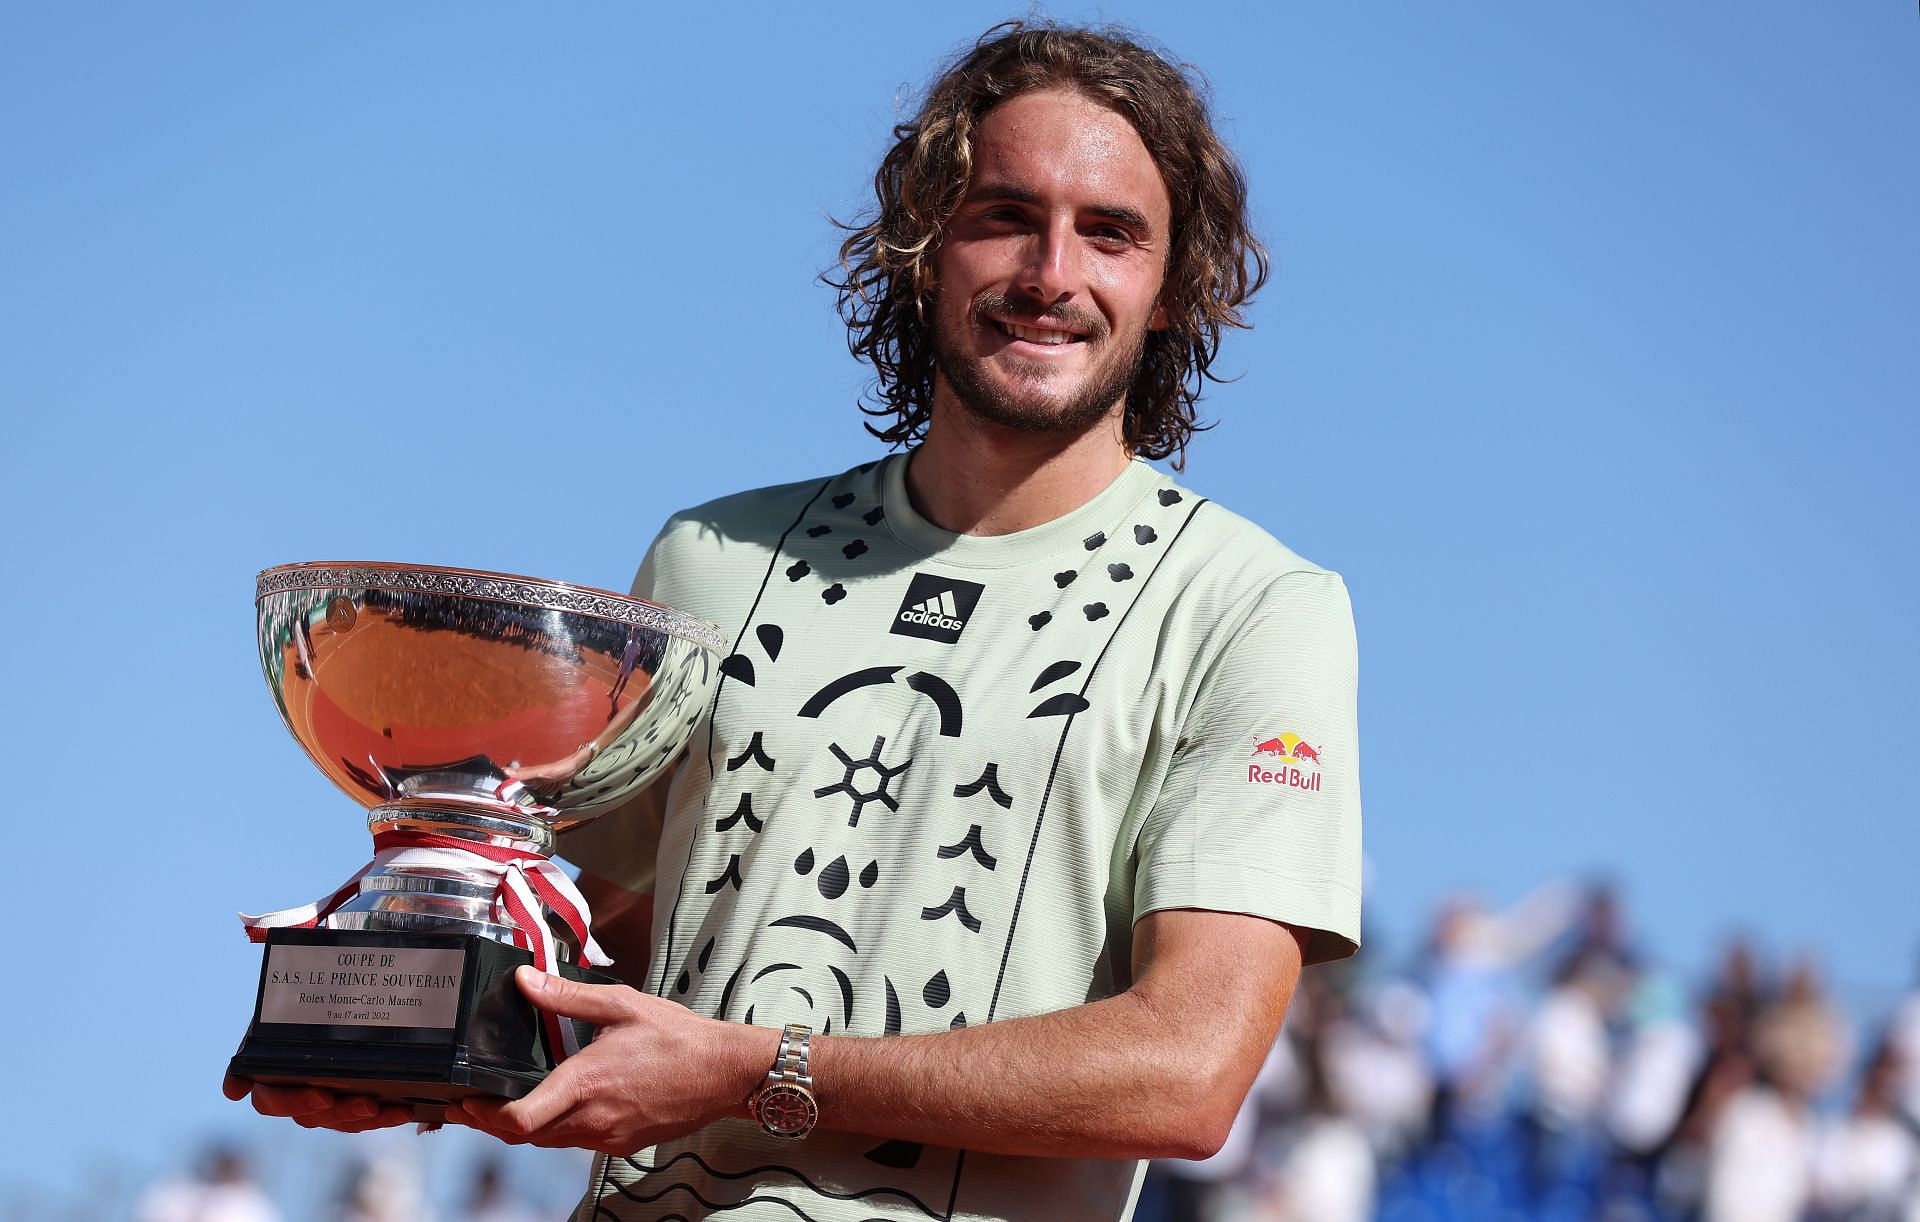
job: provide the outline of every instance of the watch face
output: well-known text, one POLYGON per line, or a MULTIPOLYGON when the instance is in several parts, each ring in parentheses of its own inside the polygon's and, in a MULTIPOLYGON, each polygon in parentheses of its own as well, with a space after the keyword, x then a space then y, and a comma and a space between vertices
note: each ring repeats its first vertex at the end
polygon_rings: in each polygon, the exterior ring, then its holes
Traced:
POLYGON ((761 1125, 770 1134, 785 1137, 803 1136, 813 1128, 818 1118, 817 1105, 811 1093, 798 1086, 790 1084, 778 1084, 767 1087, 756 1100, 756 1114, 761 1125))

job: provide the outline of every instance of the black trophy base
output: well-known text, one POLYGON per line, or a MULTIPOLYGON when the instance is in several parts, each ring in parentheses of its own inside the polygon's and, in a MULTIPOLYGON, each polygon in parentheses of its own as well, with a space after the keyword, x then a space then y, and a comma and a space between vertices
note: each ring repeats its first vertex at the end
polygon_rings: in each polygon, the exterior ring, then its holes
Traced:
MULTIPOLYGON (((515 967, 532 962, 528 951, 477 936, 320 929, 278 929, 269 931, 253 1020, 228 1069, 234 1076, 263 1083, 309 1085, 413 1107, 420 1120, 438 1121, 448 1101, 473 1096, 519 1098, 533 1089, 558 1061, 539 1015, 512 980, 515 967)), ((610 976, 562 964, 562 976, 587 983, 612 983, 610 976)), ((582 1047, 592 1038, 593 1028, 584 1022, 570 1021, 582 1047)))

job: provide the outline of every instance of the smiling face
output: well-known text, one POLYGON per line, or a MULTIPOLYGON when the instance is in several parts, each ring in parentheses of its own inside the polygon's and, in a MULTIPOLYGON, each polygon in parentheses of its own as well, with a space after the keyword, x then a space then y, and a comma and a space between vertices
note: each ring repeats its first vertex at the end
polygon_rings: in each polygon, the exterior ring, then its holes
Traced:
POLYGON ((1078 435, 1120 410, 1140 364, 1147 331, 1166 325, 1159 298, 1164 278, 1171 209, 1168 193, 1151 156, 1126 117, 1080 93, 1064 88, 1027 93, 996 106, 980 120, 973 142, 973 170, 966 195, 947 227, 935 262, 939 288, 933 328, 936 355, 935 414, 958 409, 990 423, 1021 431, 1078 435))

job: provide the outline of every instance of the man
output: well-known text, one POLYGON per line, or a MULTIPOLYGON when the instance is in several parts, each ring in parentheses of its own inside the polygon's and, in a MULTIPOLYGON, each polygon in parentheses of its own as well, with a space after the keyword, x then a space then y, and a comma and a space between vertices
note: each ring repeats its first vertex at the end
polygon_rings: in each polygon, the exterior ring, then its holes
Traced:
MULTIPOLYGON (((1182 73, 1123 37, 1017 23, 996 29, 939 80, 880 168, 878 215, 846 240, 839 289, 855 352, 876 366, 881 438, 912 448, 836 477, 733 496, 675 516, 648 552, 635 592, 716 622, 734 643, 713 705, 669 784, 565 839, 604 943, 632 988, 581 986, 522 973, 535 1004, 597 1023, 597 1039, 522 1101, 458 1106, 448 1117, 515 1141, 601 1150, 579 1218, 1116 1218, 1129 1214, 1142 1159, 1216 1150, 1275 1036, 1302 964, 1352 953, 1358 934, 1358 811, 1351 618, 1341 582, 1139 460, 1180 454, 1221 332, 1265 275, 1265 254, 1244 222, 1245 184, 1182 73)), ((318 1092, 256 1088, 257 1108, 334 1128, 373 1127, 405 1116, 318 1092)))

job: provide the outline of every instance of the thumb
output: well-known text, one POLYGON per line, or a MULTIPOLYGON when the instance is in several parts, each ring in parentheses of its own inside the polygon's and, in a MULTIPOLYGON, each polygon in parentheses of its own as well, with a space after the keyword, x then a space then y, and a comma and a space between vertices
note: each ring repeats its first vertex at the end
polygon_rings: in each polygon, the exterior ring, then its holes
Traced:
POLYGON ((631 1007, 625 995, 633 992, 625 986, 614 984, 601 985, 581 983, 541 971, 529 964, 516 968, 515 981, 532 1004, 543 1011, 587 1021, 597 1026, 603 1026, 630 1016, 631 1007))

